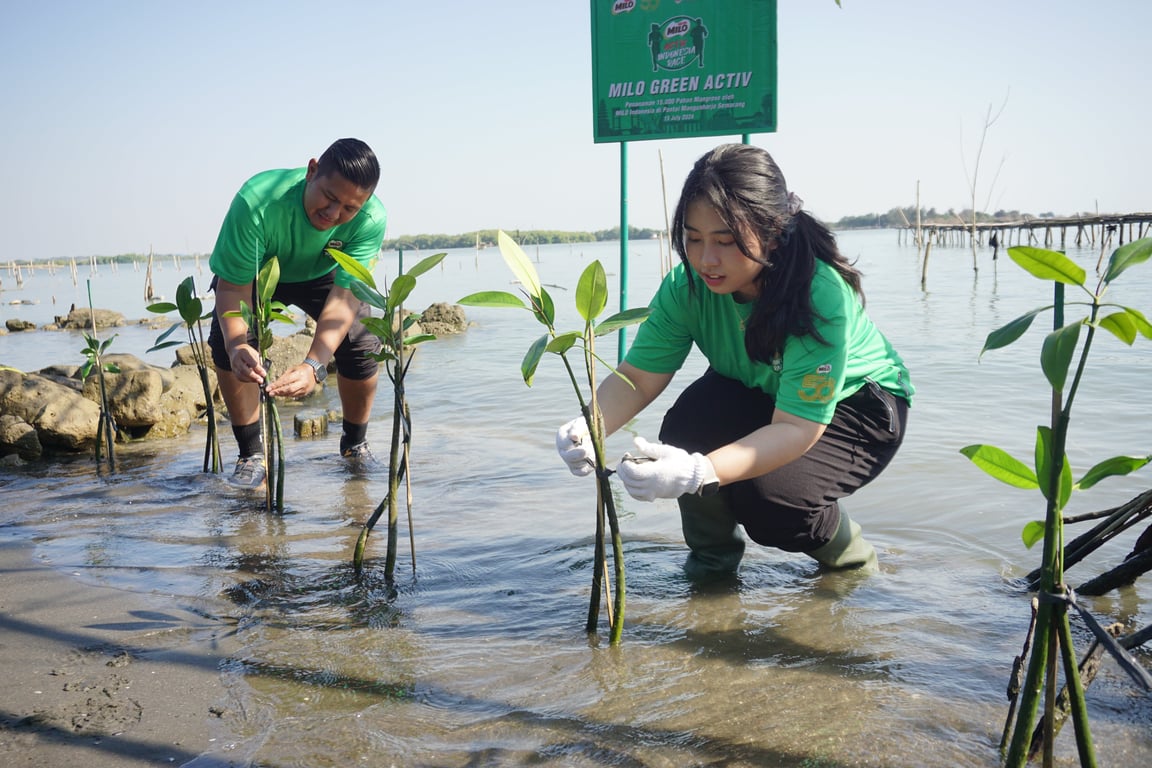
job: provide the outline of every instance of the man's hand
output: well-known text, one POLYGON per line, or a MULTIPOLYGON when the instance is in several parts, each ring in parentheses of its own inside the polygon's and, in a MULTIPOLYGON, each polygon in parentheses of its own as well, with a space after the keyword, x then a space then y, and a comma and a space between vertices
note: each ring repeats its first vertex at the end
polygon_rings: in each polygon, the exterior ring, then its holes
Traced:
POLYGON ((315 372, 311 365, 305 363, 301 363, 290 368, 281 376, 269 385, 267 389, 268 395, 276 397, 302 398, 310 394, 316 386, 315 372))
POLYGON ((594 449, 585 418, 581 416, 561 426, 556 435, 556 445, 559 455, 567 465, 571 473, 576 476, 587 476, 595 470, 595 460, 594 449))
POLYGON ((241 344, 231 351, 229 360, 232 373, 240 382, 262 384, 267 374, 257 351, 250 344, 241 344))
POLYGON ((618 465, 616 470, 630 496, 642 501, 651 501, 657 498, 677 498, 682 495, 698 492, 706 477, 711 475, 708 458, 699 453, 690 453, 674 446, 649 442, 640 436, 634 442, 638 453, 625 455, 618 465))

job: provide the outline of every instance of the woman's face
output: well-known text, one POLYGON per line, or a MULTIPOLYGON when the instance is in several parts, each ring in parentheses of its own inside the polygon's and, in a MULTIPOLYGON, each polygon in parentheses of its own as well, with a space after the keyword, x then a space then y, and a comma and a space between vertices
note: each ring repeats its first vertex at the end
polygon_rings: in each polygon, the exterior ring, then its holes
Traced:
POLYGON ((724 295, 732 294, 739 301, 750 301, 756 298, 759 292, 757 278, 764 267, 752 258, 761 258, 761 247, 755 237, 745 237, 750 252, 747 256, 739 248, 732 233, 714 207, 704 200, 695 200, 685 208, 684 237, 686 254, 690 265, 713 293, 724 295))

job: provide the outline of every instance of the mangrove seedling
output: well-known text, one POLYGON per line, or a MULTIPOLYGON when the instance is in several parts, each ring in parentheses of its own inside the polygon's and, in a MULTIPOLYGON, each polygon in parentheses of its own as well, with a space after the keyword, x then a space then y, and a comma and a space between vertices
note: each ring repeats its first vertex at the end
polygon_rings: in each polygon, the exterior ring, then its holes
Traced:
POLYGON ((174 324, 158 337, 155 344, 147 352, 155 351, 176 346, 183 342, 168 339, 179 328, 185 329, 187 338, 202 386, 206 405, 207 433, 203 466, 203 471, 217 473, 221 471, 222 466, 212 389, 209 380, 208 354, 204 339, 202 321, 211 319, 212 310, 205 311, 201 300, 196 294, 193 276, 188 276, 179 285, 176 292, 176 303, 160 302, 149 305, 147 310, 161 315, 176 311, 182 320, 174 324))
POLYGON ((596 400, 596 360, 603 362, 613 375, 622 375, 596 354, 595 338, 644 321, 650 312, 647 307, 621 311, 597 323, 597 319, 606 308, 608 295, 606 275, 600 261, 594 261, 584 270, 577 284, 576 308, 584 322, 583 330, 558 332, 555 326, 555 306, 551 297, 541 283, 534 267, 518 244, 501 230, 498 240, 502 256, 517 279, 528 303, 512 293, 497 291, 475 293, 459 300, 460 304, 482 307, 506 307, 526 309, 547 329, 529 348, 521 364, 521 372, 526 385, 531 386, 539 363, 547 352, 558 355, 564 364, 592 439, 596 464, 597 489, 595 549, 591 593, 586 629, 589 634, 597 632, 600 609, 600 593, 609 594, 612 581, 608 578, 605 542, 605 521, 611 534, 615 577, 614 599, 607 606, 610 644, 617 644, 621 640, 625 602, 625 572, 622 541, 603 448, 603 422, 596 400), (577 346, 582 350, 582 377, 589 390, 587 398, 567 353, 577 346))
POLYGON ((407 490, 407 509, 412 567, 415 573, 415 549, 412 516, 412 500, 410 474, 411 419, 405 389, 405 378, 417 345, 435 339, 435 335, 424 333, 408 334, 420 317, 417 313, 405 316, 403 303, 416 286, 417 277, 439 264, 447 254, 441 253, 424 258, 408 271, 398 275, 384 293, 380 292, 370 270, 343 252, 330 247, 327 251, 354 279, 350 287, 357 298, 382 312, 382 317, 371 316, 362 320, 366 328, 381 341, 382 349, 373 356, 383 367, 393 387, 393 426, 389 453, 387 493, 369 517, 361 531, 354 549, 353 564, 357 574, 361 573, 365 549, 369 535, 384 512, 388 510, 388 539, 384 575, 389 582, 393 579, 397 554, 399 495, 400 482, 405 482, 407 490))
POLYGON ((1047 502, 1045 520, 1027 523, 1021 536, 1028 547, 1043 539, 1041 575, 1032 624, 1022 657, 1017 658, 1016 675, 1023 671, 1023 656, 1029 656, 1025 679, 1012 681, 1020 697, 1010 708, 1001 743, 1002 753, 1008 744, 1004 764, 1017 768, 1024 765, 1031 753, 1043 749, 1046 764, 1050 766, 1057 724, 1056 691, 1060 655, 1081 765, 1096 765, 1082 684, 1070 630, 1068 608, 1075 609, 1101 643, 1140 686, 1149 689, 1152 679, 1075 600, 1075 593, 1064 581, 1063 511, 1073 491, 1089 489, 1105 478, 1126 475, 1148 464, 1152 457, 1117 456, 1095 464, 1076 481, 1065 450, 1072 405, 1086 370, 1088 355, 1098 330, 1104 330, 1131 346, 1139 335, 1152 339, 1152 325, 1139 310, 1103 301, 1108 287, 1128 269, 1152 257, 1152 237, 1128 243, 1114 251, 1094 290, 1086 285, 1086 271, 1062 253, 1028 246, 1010 247, 1007 255, 1035 278, 1056 283, 1054 304, 1028 312, 988 335, 982 352, 1006 347, 1021 337, 1039 314, 1053 309, 1053 330, 1043 340, 1039 363, 1051 389, 1050 424, 1037 427, 1033 468, 994 446, 976 444, 961 449, 961 453, 993 477, 1014 487, 1038 490, 1047 502), (1087 301, 1068 302, 1070 306, 1087 306, 1087 316, 1065 324, 1064 286, 1080 288, 1087 296, 1087 301), (1042 688, 1047 702, 1043 724, 1033 731, 1042 688))
POLYGON ((80 377, 83 382, 94 370, 97 375, 100 411, 95 444, 95 459, 98 465, 102 460, 102 449, 106 446, 109 469, 115 470, 114 442, 118 430, 111 412, 104 373, 120 373, 119 367, 113 363, 103 361, 102 357, 118 334, 114 334, 109 338, 101 342, 97 333, 91 290, 91 281, 87 280, 87 286, 90 314, 91 334, 84 333, 86 345, 81 351, 86 360, 80 371, 80 377))
POLYGON ((267 382, 273 378, 268 353, 274 341, 272 326, 273 322, 293 323, 293 319, 282 302, 272 300, 280 277, 279 259, 273 257, 261 267, 256 280, 256 306, 252 307, 241 300, 240 310, 226 313, 229 317, 236 316, 241 317, 257 341, 257 348, 267 374, 264 382, 260 385, 262 433, 269 469, 275 461, 276 473, 269 472, 266 487, 266 504, 269 511, 283 512, 283 489, 285 470, 282 429, 275 398, 267 394, 267 382))

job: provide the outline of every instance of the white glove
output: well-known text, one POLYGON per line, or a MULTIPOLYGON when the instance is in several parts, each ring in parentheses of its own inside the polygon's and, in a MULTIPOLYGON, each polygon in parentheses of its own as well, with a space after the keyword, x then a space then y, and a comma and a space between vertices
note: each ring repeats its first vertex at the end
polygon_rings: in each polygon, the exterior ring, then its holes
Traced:
POLYGON ((690 454, 685 450, 669 445, 649 442, 640 436, 634 440, 638 455, 626 454, 615 469, 630 496, 642 501, 651 501, 657 498, 677 498, 682 495, 698 492, 706 477, 713 476, 714 471, 708 458, 698 452, 690 454))
POLYGON ((563 425, 558 431, 556 437, 556 445, 558 453, 574 476, 587 476, 595 471, 595 457, 593 444, 585 418, 581 416, 563 425))

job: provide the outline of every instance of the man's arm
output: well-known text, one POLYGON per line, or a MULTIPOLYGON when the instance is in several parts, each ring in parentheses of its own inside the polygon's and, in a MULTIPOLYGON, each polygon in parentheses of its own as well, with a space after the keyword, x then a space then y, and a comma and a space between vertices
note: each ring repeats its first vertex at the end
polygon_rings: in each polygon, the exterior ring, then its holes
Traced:
POLYGON ((251 282, 242 285, 229 282, 217 277, 215 291, 215 310, 220 323, 224 339, 225 347, 232 371, 236 378, 243 382, 262 383, 266 374, 258 350, 248 343, 248 326, 240 316, 228 316, 228 313, 240 312, 241 302, 251 303, 253 286, 251 282))
MULTIPOLYGON (((356 320, 359 301, 349 289, 333 286, 317 321, 315 334, 307 356, 326 366, 356 320)), ((311 393, 316 383, 315 372, 309 364, 302 362, 290 368, 268 387, 268 393, 273 396, 299 398, 311 393)))

